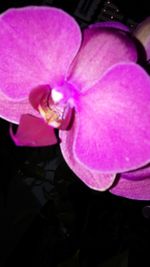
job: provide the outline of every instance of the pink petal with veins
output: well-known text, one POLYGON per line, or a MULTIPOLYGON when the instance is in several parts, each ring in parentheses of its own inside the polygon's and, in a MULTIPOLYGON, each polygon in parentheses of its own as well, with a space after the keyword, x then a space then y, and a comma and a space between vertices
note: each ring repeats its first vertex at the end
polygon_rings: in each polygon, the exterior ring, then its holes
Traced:
POLYGON ((120 177, 126 179, 135 181, 140 180, 141 180, 145 179, 150 178, 150 164, 149 164, 145 166, 136 170, 120 174, 120 177))
POLYGON ((127 32, 130 32, 130 29, 125 25, 117 21, 102 21, 104 22, 100 22, 93 24, 89 25, 89 28, 96 28, 103 27, 115 29, 127 32))
POLYGON ((109 28, 105 27, 91 27, 93 28, 88 28, 84 30, 83 35, 83 42, 80 50, 78 54, 70 67, 70 71, 68 75, 68 80, 72 83, 76 85, 82 92, 88 89, 98 82, 100 78, 107 70, 109 68, 113 65, 120 62, 128 62, 137 60, 137 54, 135 46, 132 40, 123 32, 116 29, 109 28))
POLYGON ((16 99, 22 99, 27 97, 31 90, 33 88, 41 84, 50 84, 53 86, 61 82, 64 78, 71 63, 79 49, 81 41, 81 33, 78 25, 74 19, 62 10, 45 6, 41 7, 30 6, 22 8, 10 9, 2 14, 0 17, 0 60, 1 64, 0 71, 0 89, 11 98, 16 99))
POLYGON ((33 108, 29 102, 28 98, 22 99, 23 100, 12 99, 7 96, 2 92, 0 90, 0 117, 13 123, 18 124, 19 124, 20 119, 22 115, 22 114, 26 114, 28 113, 34 116, 39 117, 40 117, 40 113, 33 109, 33 108))
POLYGON ((127 63, 125 64, 118 64, 112 67, 94 87, 84 93, 77 102, 77 115, 79 118, 78 129, 76 129, 76 134, 73 146, 74 157, 81 163, 90 168, 101 172, 112 173, 119 173, 139 168, 150 162, 150 127, 147 126, 150 124, 150 79, 147 73, 139 66, 133 63, 127 63))
POLYGON ((126 179, 120 178, 122 179, 119 179, 117 184, 113 187, 110 190, 110 192, 116 195, 124 197, 131 199, 142 200, 150 200, 150 178, 142 180, 134 181, 126 179))
POLYGON ((60 147, 64 158, 71 169, 85 184, 91 188, 96 190, 103 191, 107 189, 111 186, 115 179, 116 175, 114 174, 101 173, 97 171, 95 171, 84 165, 76 161, 76 159, 73 152, 73 144, 76 133, 77 126, 78 122, 78 118, 76 116, 74 119, 73 125, 70 130, 66 131, 59 131, 59 135, 61 140, 60 147))

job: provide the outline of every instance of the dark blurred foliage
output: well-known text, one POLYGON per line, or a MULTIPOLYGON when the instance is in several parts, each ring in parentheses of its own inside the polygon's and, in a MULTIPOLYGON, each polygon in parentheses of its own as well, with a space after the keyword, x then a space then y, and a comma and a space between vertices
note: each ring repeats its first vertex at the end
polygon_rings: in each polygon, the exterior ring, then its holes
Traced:
POLYGON ((126 16, 131 18, 138 22, 141 22, 142 20, 150 15, 150 8, 149 1, 147 0, 138 1, 136 0, 128 0, 124 1, 120 0, 114 0, 113 2, 120 8, 125 15, 126 16))
MULTIPOLYGON (((40 148, 23 148, 15 146, 9 136, 9 123, 1 119, 0 124, 0 165, 1 169, 0 182, 0 243, 1 247, 0 252, 0 267, 8 267, 12 265, 20 267, 28 266, 51 267, 107 267, 111 266, 120 267, 132 267, 137 265, 145 267, 149 261, 150 215, 149 208, 150 202, 128 200, 120 197, 114 196, 108 192, 101 193, 89 189, 76 177, 66 164, 63 159, 58 145, 50 147, 40 148)), ((5 0, 0 2, 0 11, 2 12, 11 7, 17 7, 29 5, 48 5, 61 8, 73 15, 82 28, 95 21, 115 20, 119 20, 126 24, 132 28, 140 21, 147 16, 149 5, 144 1, 139 2, 123 0, 106 1, 98 0, 76 0, 72 1, 68 0, 20 1, 9 1, 5 0)))

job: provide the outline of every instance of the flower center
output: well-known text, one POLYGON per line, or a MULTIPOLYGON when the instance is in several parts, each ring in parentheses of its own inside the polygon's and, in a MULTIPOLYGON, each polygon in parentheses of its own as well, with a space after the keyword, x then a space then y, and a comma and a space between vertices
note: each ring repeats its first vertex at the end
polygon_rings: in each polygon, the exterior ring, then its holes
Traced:
POLYGON ((38 111, 39 111, 41 115, 47 123, 49 125, 55 128, 63 129, 67 129, 69 126, 72 117, 74 105, 74 101, 73 96, 71 89, 71 87, 65 84, 66 85, 60 86, 62 87, 57 87, 47 91, 41 98, 38 107, 38 111))

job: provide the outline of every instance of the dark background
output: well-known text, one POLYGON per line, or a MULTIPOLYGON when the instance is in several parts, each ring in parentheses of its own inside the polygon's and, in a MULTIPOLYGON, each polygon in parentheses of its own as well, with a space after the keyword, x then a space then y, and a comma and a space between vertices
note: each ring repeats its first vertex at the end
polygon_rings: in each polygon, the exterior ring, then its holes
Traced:
MULTIPOLYGON (((149 261, 150 213, 147 207, 150 203, 145 201, 134 201, 115 196, 107 192, 101 193, 89 189, 73 174, 64 161, 58 146, 47 147, 43 148, 21 148, 15 146, 9 136, 9 123, 1 119, 0 122, 0 166, 1 170, 0 181, 0 267, 16 266, 63 267, 108 267, 112 266, 119 267, 131 267, 138 265, 145 267, 149 261)), ((150 14, 149 6, 147 1, 119 0, 109 1, 93 0, 79 1, 75 0, 23 1, 6 1, 0 4, 0 13, 11 7, 16 7, 30 5, 48 5, 61 8, 72 14, 82 27, 97 21, 118 20, 124 23, 133 29, 140 22, 150 14)))

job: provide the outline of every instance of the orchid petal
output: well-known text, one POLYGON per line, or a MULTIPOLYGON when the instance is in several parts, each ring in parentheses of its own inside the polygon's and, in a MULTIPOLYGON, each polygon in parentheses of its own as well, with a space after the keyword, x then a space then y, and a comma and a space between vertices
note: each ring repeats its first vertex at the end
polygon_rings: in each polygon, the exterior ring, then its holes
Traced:
POLYGON ((137 180, 141 180, 145 179, 150 178, 150 164, 147 165, 139 169, 133 171, 120 174, 120 177, 123 178, 130 180, 137 181, 137 180))
POLYGON ((139 66, 133 63, 126 64, 119 64, 111 68, 102 78, 99 83, 85 93, 78 99, 77 108, 78 115, 80 119, 76 136, 75 138, 73 150, 79 162, 95 170, 102 172, 119 173, 139 168, 150 162, 150 129, 148 126, 150 122, 150 79, 147 73, 139 66))
POLYGON ((150 200, 150 177, 147 179, 135 181, 121 178, 119 179, 117 184, 109 190, 112 193, 119 196, 125 197, 130 199, 143 200, 150 200))
POLYGON ((150 58, 150 17, 146 18, 143 22, 139 24, 133 33, 136 38, 141 42, 144 47, 146 51, 147 56, 147 60, 149 60, 150 58))
POLYGON ((80 46, 81 40, 81 35, 79 27, 73 18, 63 11, 55 8, 45 7, 37 7, 32 6, 28 7, 11 9, 3 13, 0 17, 0 60, 1 64, 0 71, 0 89, 11 98, 22 99, 26 97, 30 93, 31 89, 41 84, 50 84, 53 86, 59 83, 64 79, 70 64, 75 56, 80 46))
POLYGON ((11 127, 10 132, 12 138, 16 145, 21 146, 29 146, 33 147, 44 146, 52 145, 57 143, 57 139, 54 132, 54 129, 49 126, 45 123, 43 119, 38 118, 27 114, 23 115, 22 115, 19 126, 18 127, 17 132, 18 133, 14 134, 11 127))
POLYGON ((37 111, 33 109, 33 108, 29 102, 28 98, 21 100, 12 100, 12 99, 8 97, 0 91, 0 117, 13 123, 19 124, 20 119, 22 114, 30 113, 31 115, 39 117, 40 115, 37 111))
POLYGON ((71 83, 75 84, 81 91, 85 91, 92 86, 99 80, 101 75, 110 67, 114 64, 121 62, 137 61, 137 54, 135 46, 131 39, 123 32, 116 29, 109 28, 105 27, 93 27, 91 28, 87 28, 83 33, 83 42, 80 50, 77 56, 73 62, 70 68, 70 74, 68 74, 68 79, 71 83))
POLYGON ((75 132, 76 132, 78 122, 77 117, 74 120, 73 125, 70 130, 66 131, 59 131, 59 135, 61 140, 60 147, 64 158, 68 165, 75 174, 89 187, 96 190, 103 191, 107 189, 111 186, 115 179, 116 175, 114 174, 101 173, 97 171, 95 171, 77 162, 73 153, 72 147, 73 147, 74 138, 76 134, 75 132))
POLYGON ((127 32, 131 32, 130 31, 129 27, 128 27, 120 22, 116 21, 102 21, 104 22, 100 22, 89 25, 89 28, 93 28, 102 27, 110 28, 115 29, 113 28, 127 32))

